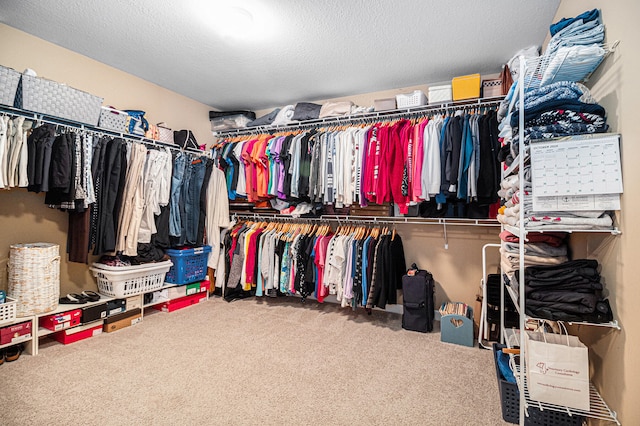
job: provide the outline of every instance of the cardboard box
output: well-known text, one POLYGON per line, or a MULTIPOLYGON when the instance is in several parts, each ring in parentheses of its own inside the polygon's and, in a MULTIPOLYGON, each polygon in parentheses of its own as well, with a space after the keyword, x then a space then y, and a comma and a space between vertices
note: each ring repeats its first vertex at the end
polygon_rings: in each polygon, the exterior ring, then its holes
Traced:
POLYGON ((3 345, 11 343, 14 341, 24 337, 31 337, 32 329, 32 325, 31 321, 11 325, 0 329, 0 345, 3 345))
POLYGON ((210 287, 210 281, 206 279, 200 282, 192 283, 181 286, 173 287, 166 289, 166 293, 167 299, 173 300, 174 299, 192 295, 203 292, 209 291, 210 287))
POLYGON ((126 311, 131 311, 135 309, 139 309, 142 308, 143 296, 142 294, 138 294, 140 295, 133 296, 126 298, 126 311))
POLYGON ((108 301, 107 304, 107 316, 111 316, 122 313, 126 311, 126 299, 114 299, 116 300, 108 301))
POLYGON ((207 296, 206 292, 200 292, 193 295, 187 296, 180 298, 172 300, 153 306, 154 309, 161 310, 164 312, 172 312, 179 309, 199 303, 205 300, 207 296))
POLYGON ((53 331, 57 331, 76 326, 81 323, 82 313, 83 311, 80 309, 75 309, 73 310, 67 311, 60 313, 48 315, 40 318, 39 322, 39 326, 46 328, 53 331))
POLYGON ((114 316, 108 317, 105 321, 104 325, 103 330, 108 333, 116 331, 136 324, 142 321, 142 313, 140 307, 131 311, 128 311, 114 316))
POLYGON ((107 318, 108 307, 107 302, 82 308, 82 323, 84 324, 103 319, 107 318))
POLYGON ((98 321, 65 330, 60 331, 52 335, 54 339, 63 344, 69 344, 98 335, 102 333, 103 321, 98 321))

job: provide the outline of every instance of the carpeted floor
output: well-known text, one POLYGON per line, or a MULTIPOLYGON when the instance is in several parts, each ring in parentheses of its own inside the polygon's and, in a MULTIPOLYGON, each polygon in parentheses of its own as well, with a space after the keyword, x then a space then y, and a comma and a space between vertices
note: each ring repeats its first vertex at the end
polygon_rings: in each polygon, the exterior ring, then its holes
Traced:
POLYGON ((252 299, 226 302, 217 298, 169 314, 148 310, 141 324, 65 346, 55 343, 41 345, 39 356, 22 355, 17 361, 0 366, 0 424, 7 426, 22 425, 395 425, 502 425, 499 397, 491 351, 441 343, 439 332, 427 334, 406 331, 401 328, 399 315, 376 311, 369 317, 363 310, 355 313, 332 304, 321 305, 311 301, 304 305, 297 299, 259 301, 252 299))

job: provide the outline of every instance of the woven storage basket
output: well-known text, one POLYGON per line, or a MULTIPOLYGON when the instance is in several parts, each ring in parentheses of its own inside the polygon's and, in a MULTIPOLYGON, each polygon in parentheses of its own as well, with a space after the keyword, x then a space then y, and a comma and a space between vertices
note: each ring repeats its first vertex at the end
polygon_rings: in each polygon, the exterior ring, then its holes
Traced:
POLYGON ((59 245, 49 243, 34 243, 32 244, 16 244, 10 246, 10 254, 8 266, 8 296, 17 300, 16 315, 21 317, 48 312, 57 309, 60 290, 60 266, 59 245))
POLYGON ((97 126, 100 115, 103 98, 99 97, 51 80, 27 75, 23 75, 16 97, 16 107, 76 122, 97 126))
POLYGON ((6 67, 0 65, 0 104, 6 105, 13 106, 15 101, 17 89, 20 81, 21 74, 13 69, 6 67))

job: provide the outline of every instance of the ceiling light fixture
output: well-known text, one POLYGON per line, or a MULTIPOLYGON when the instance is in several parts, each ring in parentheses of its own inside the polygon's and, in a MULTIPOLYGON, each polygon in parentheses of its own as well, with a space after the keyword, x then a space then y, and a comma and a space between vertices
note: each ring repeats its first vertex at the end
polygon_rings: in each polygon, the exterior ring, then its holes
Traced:
POLYGON ((222 37, 245 38, 251 35, 255 32, 254 21, 253 15, 246 9, 239 7, 225 7, 220 10, 216 20, 216 28, 222 37))

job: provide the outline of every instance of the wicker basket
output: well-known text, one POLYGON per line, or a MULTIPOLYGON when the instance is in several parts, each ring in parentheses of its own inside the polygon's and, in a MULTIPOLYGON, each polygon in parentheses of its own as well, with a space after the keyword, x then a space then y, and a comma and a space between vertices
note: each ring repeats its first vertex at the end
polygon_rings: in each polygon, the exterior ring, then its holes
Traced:
POLYGON ((16 315, 21 317, 48 312, 57 309, 60 290, 60 266, 59 245, 49 243, 34 243, 32 244, 16 244, 10 246, 10 254, 8 266, 8 296, 17 300, 16 315))
POLYGON ((14 106, 17 90, 20 80, 21 74, 17 71, 11 68, 5 67, 0 65, 0 104, 14 106))
POLYGON ((97 126, 100 115, 103 98, 91 94, 51 80, 27 75, 23 75, 16 97, 16 107, 72 121, 97 126))

